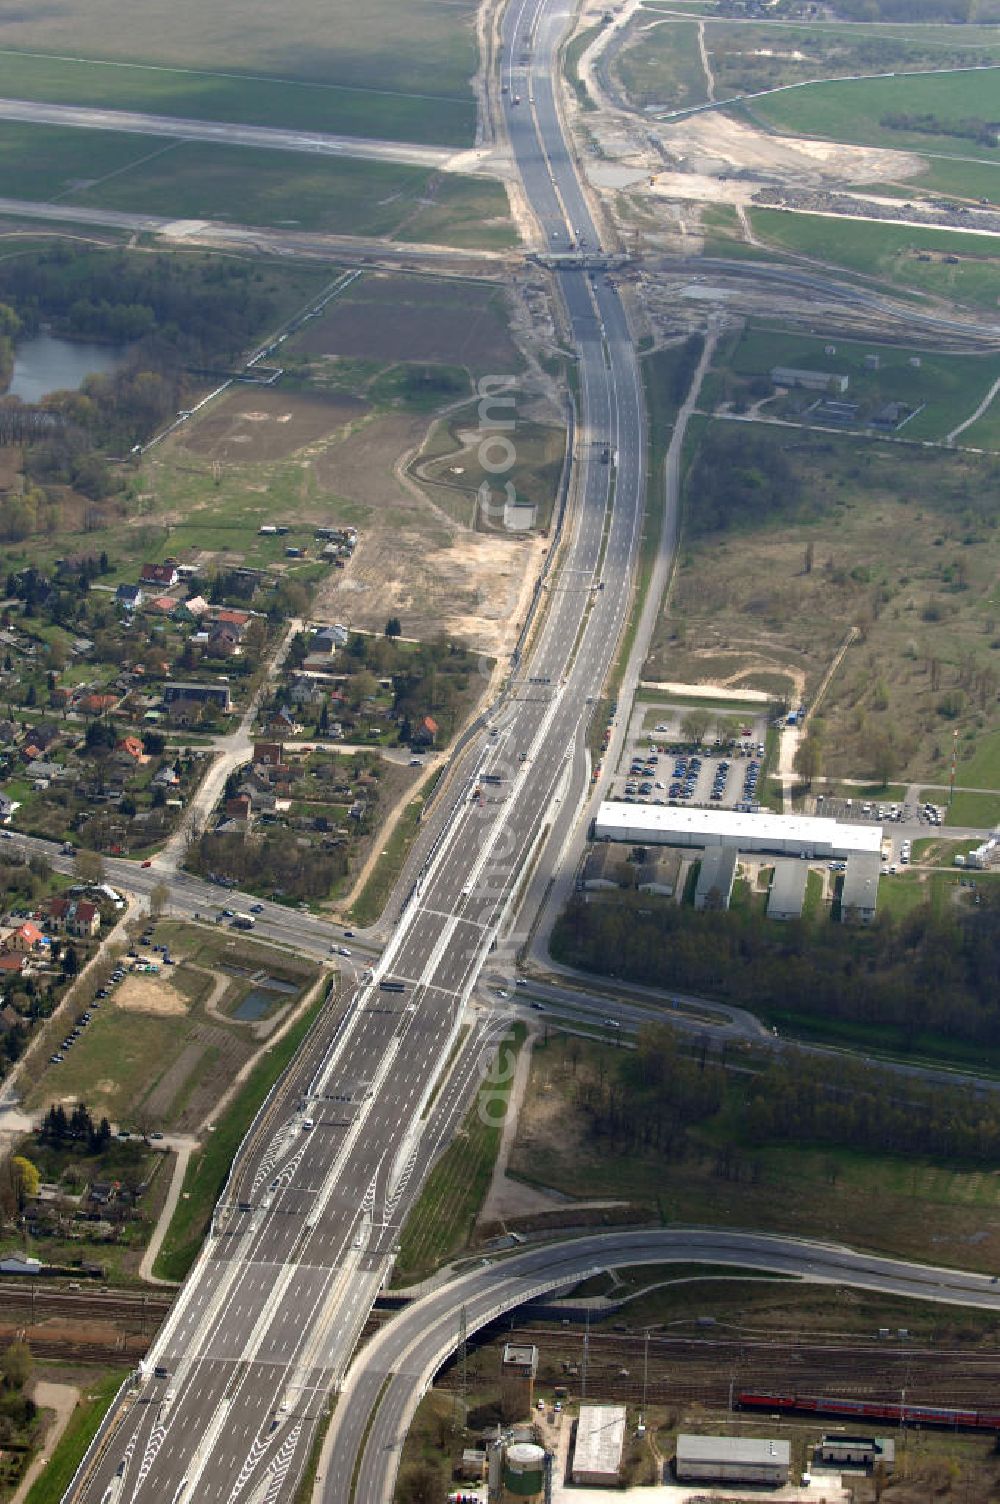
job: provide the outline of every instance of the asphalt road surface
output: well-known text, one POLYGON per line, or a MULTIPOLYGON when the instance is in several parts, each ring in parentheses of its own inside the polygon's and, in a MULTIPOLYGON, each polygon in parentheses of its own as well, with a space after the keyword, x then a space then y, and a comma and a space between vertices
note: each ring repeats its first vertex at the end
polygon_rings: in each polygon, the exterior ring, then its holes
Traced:
MULTIPOLYGON (((204 1504, 275 1503, 293 1494, 326 1397, 343 1375, 375 1296, 389 1271, 400 1226, 426 1166, 424 1107, 458 1034, 468 998, 561 784, 587 708, 605 675, 626 615, 642 517, 645 483, 644 416, 634 346, 617 296, 601 276, 570 268, 558 276, 571 338, 579 356, 580 410, 575 496, 548 613, 533 650, 471 760, 468 781, 369 980, 313 1032, 237 1162, 203 1250, 149 1356, 150 1373, 124 1391, 66 1497, 109 1504, 149 1500, 204 1504)), ((567 4, 544 2, 512 12, 509 24, 531 32, 533 103, 510 108, 511 138, 529 196, 550 244, 596 247, 597 237, 559 125, 552 83, 556 47, 569 17, 567 4)), ((516 425, 516 389, 509 409, 493 399, 492 415, 516 425)))
POLYGON ((390 1504, 402 1445, 417 1406, 438 1368, 457 1349, 462 1312, 469 1334, 529 1300, 613 1267, 676 1262, 733 1266, 802 1277, 807 1280, 992 1311, 1000 1310, 1000 1287, 988 1277, 858 1253, 835 1244, 759 1234, 694 1228, 600 1234, 548 1245, 480 1266, 417 1300, 376 1335, 353 1365, 335 1411, 322 1465, 325 1480, 323 1504, 350 1504, 350 1480, 358 1473, 353 1498, 366 1504, 390 1504))
POLYGON ((0 98, 0 120, 173 138, 231 146, 245 146, 319 155, 392 161, 430 169, 445 169, 457 154, 449 149, 366 138, 331 135, 324 133, 154 115, 140 112, 0 98))

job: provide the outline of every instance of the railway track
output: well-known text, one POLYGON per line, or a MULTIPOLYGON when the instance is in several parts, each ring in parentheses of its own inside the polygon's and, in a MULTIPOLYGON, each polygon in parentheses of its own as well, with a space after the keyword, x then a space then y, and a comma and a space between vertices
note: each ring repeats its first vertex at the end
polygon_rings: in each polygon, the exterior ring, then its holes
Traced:
POLYGON ((8 1323, 20 1314, 24 1325, 32 1325, 41 1317, 61 1317, 110 1321, 124 1325, 137 1323, 152 1333, 158 1328, 170 1310, 173 1298, 171 1294, 115 1291, 109 1287, 99 1286, 74 1291, 46 1286, 13 1285, 0 1283, 0 1323, 8 1323))
MULTIPOLYGON (((966 1350, 923 1343, 877 1347, 871 1342, 822 1338, 778 1341, 760 1337, 725 1336, 681 1337, 650 1333, 647 1359, 644 1335, 591 1332, 586 1340, 586 1393, 592 1397, 637 1404, 642 1399, 646 1363, 645 1393, 648 1403, 727 1405, 731 1387, 766 1391, 832 1393, 849 1398, 897 1400, 903 1388, 910 1403, 974 1407, 995 1404, 1000 1396, 1000 1349, 966 1350)), ((561 1382, 576 1396, 584 1387, 584 1334, 578 1329, 527 1327, 520 1335, 539 1346, 542 1387, 561 1382)), ((511 1332, 492 1335, 476 1352, 475 1360, 484 1378, 499 1372, 500 1350, 511 1332)), ((437 1380, 442 1388, 451 1388, 458 1370, 449 1368, 437 1380)))

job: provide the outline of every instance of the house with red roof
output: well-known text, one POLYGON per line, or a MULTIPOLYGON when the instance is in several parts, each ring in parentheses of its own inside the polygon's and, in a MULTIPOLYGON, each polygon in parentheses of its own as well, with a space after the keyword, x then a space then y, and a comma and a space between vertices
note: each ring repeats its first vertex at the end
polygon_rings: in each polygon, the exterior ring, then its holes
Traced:
POLYGON ((412 741, 416 744, 428 746, 433 744, 439 734, 439 725, 433 717, 427 715, 422 718, 413 732, 412 741))
POLYGON ((174 564, 168 563, 144 563, 140 577, 141 585, 154 585, 168 588, 176 584, 179 578, 178 570, 174 564))
POLYGON ((0 943, 0 949, 8 953, 28 954, 38 949, 46 939, 43 931, 31 920, 24 922, 5 935, 0 943))
POLYGON ((80 701, 78 707, 84 715, 97 716, 106 714, 118 704, 119 700, 118 695, 107 693, 92 693, 83 697, 80 701))

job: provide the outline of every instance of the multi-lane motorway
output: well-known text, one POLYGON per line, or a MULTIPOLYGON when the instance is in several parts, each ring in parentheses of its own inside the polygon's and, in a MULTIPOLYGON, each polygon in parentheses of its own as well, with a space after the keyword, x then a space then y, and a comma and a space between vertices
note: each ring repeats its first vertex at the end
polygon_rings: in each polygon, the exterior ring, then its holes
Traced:
MULTIPOLYGON (((327 1395, 341 1378, 376 1294, 389 1272, 399 1227, 421 1178, 425 1105, 458 1033, 466 1002, 562 782, 589 701, 605 675, 627 612, 643 507, 645 472, 644 414, 633 343, 617 296, 601 276, 570 268, 557 275, 569 334, 578 356, 580 398, 574 498, 554 578, 566 587, 551 591, 548 614, 472 759, 470 776, 375 969, 342 1008, 323 1018, 245 1147, 215 1220, 214 1229, 150 1355, 151 1373, 124 1392, 66 1497, 106 1504, 153 1500, 179 1504, 272 1504, 292 1494, 327 1395), (485 778, 493 794, 489 801, 476 796, 485 778)), ((508 95, 510 136, 528 195, 550 246, 597 245, 597 235, 561 132, 553 84, 556 47, 570 15, 565 0, 534 0, 509 10, 504 52, 513 53, 519 106, 508 95)))

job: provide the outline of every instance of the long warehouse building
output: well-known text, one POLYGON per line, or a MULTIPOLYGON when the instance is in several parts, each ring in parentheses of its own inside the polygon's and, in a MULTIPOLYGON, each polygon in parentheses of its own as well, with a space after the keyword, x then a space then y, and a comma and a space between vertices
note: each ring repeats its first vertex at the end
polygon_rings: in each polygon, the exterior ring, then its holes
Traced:
POLYGON ((696 848, 731 846, 744 853, 763 852, 814 859, 847 859, 856 855, 881 856, 882 828, 879 824, 852 824, 821 817, 775 814, 770 812, 748 813, 728 810, 645 805, 603 800, 594 821, 593 837, 597 840, 696 848))

